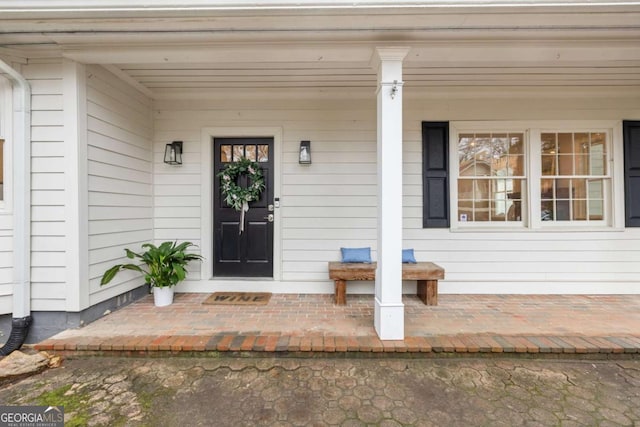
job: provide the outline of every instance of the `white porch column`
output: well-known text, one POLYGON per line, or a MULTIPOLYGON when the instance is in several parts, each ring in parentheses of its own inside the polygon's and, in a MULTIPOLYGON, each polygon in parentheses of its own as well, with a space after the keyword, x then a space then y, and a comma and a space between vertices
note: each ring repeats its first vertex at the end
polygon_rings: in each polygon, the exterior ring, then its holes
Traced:
POLYGON ((375 59, 377 63, 378 75, 377 104, 377 181, 378 185, 377 266, 375 286, 375 302, 374 325, 380 340, 404 340, 404 307, 402 301, 402 266, 401 262, 402 240, 402 83, 402 61, 410 49, 403 47, 376 48, 375 59))

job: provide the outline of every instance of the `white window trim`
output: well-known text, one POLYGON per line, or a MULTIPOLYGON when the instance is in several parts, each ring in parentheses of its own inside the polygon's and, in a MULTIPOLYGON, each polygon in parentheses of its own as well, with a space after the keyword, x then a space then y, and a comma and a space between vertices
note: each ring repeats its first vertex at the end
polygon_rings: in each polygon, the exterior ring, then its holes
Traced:
POLYGON ((460 121, 450 122, 450 142, 449 146, 450 164, 450 227, 452 231, 571 231, 601 231, 624 230, 624 167, 622 121, 600 120, 578 120, 556 121, 542 120, 544 121, 460 121), (609 174, 611 180, 610 195, 606 195, 605 221, 591 221, 587 224, 580 221, 544 222, 539 218, 540 192, 540 176, 538 172, 540 168, 540 133, 552 131, 583 132, 603 132, 607 134, 608 146, 607 150, 609 174), (524 142, 526 157, 525 163, 526 185, 526 195, 522 197, 526 202, 526 208, 522 211, 523 218, 522 222, 487 223, 459 222, 458 217, 458 180, 459 176, 458 153, 458 144, 459 134, 472 132, 522 132, 525 136, 524 142))

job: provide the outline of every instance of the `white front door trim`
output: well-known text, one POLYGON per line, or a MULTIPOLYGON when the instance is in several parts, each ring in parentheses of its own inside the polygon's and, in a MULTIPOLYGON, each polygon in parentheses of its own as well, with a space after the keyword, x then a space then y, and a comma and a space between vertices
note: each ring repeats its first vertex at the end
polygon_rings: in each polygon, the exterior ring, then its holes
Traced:
MULTIPOLYGON (((213 138, 232 137, 274 137, 274 198, 280 198, 281 192, 281 178, 283 131, 281 127, 243 127, 209 127, 201 129, 201 246, 201 253, 204 259, 201 268, 201 282, 213 282, 212 274, 213 268, 213 178, 213 138)), ((281 281, 282 262, 281 249, 282 245, 281 232, 281 208, 274 210, 273 281, 281 281)))

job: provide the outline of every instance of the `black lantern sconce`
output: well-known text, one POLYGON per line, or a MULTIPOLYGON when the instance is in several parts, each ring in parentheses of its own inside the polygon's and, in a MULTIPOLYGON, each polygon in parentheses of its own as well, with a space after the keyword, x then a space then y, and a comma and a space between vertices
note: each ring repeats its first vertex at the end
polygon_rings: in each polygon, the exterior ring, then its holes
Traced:
POLYGON ((299 156, 299 164, 310 164, 312 163, 311 158, 311 150, 310 141, 301 141, 300 143, 299 156))
POLYGON ((172 143, 166 144, 164 158, 164 163, 172 165, 181 165, 182 163, 183 141, 173 141, 172 143))

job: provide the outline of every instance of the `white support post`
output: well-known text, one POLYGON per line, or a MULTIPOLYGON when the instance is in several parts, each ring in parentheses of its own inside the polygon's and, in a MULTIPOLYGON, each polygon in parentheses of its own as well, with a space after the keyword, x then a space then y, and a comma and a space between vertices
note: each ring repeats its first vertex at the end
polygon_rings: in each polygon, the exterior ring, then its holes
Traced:
POLYGON ((88 237, 89 232, 88 227, 87 146, 87 113, 86 66, 65 58, 63 65, 63 81, 65 153, 65 174, 66 258, 66 310, 72 312, 81 311, 89 306, 88 237))
POLYGON ((380 340, 404 340, 404 306, 402 302, 402 265, 401 261, 402 241, 402 74, 402 61, 410 49, 403 47, 376 48, 376 60, 378 72, 377 107, 377 172, 378 194, 377 249, 377 266, 375 286, 375 300, 374 325, 380 340))

